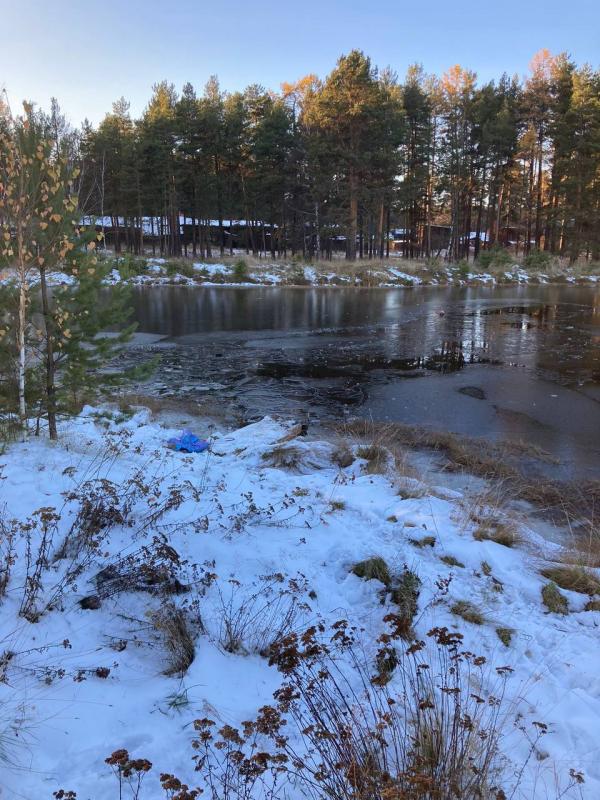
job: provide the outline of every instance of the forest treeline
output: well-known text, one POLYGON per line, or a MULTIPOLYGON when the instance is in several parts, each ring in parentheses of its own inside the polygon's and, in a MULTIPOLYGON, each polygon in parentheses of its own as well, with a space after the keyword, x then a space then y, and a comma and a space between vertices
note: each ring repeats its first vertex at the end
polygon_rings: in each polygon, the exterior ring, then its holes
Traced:
POLYGON ((327 257, 333 245, 345 247, 347 258, 389 255, 390 231, 399 228, 400 252, 410 259, 437 255, 431 231, 442 224, 449 233, 445 255, 453 260, 479 256, 482 248, 512 246, 526 254, 539 251, 576 259, 600 257, 600 70, 577 65, 567 56, 542 51, 533 58, 527 78, 506 77, 479 85, 475 73, 456 65, 440 77, 426 75, 418 65, 410 68, 403 82, 389 69, 378 71, 360 50, 342 56, 324 81, 311 74, 294 83, 283 83, 278 94, 253 84, 242 92, 225 92, 213 76, 199 95, 188 82, 179 95, 170 82, 156 84, 142 117, 134 121, 124 98, 117 102, 96 129, 86 123, 81 131, 69 133, 81 171, 79 193, 81 213, 110 219, 114 248, 141 252, 150 240, 165 254, 181 255, 184 230, 194 254, 207 255, 233 247, 229 220, 244 220, 244 245, 250 251, 327 257), (189 221, 186 230, 180 224, 181 214, 189 221))

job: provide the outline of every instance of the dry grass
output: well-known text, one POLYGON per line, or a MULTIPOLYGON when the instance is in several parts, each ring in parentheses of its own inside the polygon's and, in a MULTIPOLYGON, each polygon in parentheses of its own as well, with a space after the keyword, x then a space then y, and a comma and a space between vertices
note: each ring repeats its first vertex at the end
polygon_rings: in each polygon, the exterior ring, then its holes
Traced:
POLYGON ((574 520, 580 523, 576 526, 584 532, 582 539, 595 549, 596 553, 600 556, 600 533, 598 527, 598 518, 600 510, 600 480, 591 480, 580 482, 569 481, 537 480, 533 481, 523 478, 515 488, 515 497, 533 504, 540 508, 545 514, 560 524, 571 526, 574 520))
POLYGON ((481 438, 457 434, 447 431, 435 431, 423 427, 398 423, 377 423, 367 420, 356 420, 345 424, 342 430, 345 434, 364 438, 369 437, 385 443, 387 447, 401 446, 413 449, 428 449, 444 454, 447 459, 446 470, 463 470, 477 476, 487 478, 520 479, 522 476, 517 466, 510 463, 511 459, 519 459, 525 456, 548 463, 556 463, 556 459, 550 454, 533 444, 520 441, 505 441, 497 443, 481 438))
POLYGON ((365 471, 369 474, 382 474, 386 472, 390 461, 390 453, 386 448, 376 443, 368 445, 359 446, 356 452, 357 457, 366 461, 365 471))
POLYGON ((399 483, 398 490, 398 494, 403 500, 410 499, 420 499, 429 494, 431 490, 427 485, 413 478, 403 478, 399 483))
MULTIPOLYGON (((403 272, 414 275, 427 276, 429 271, 425 262, 395 257, 388 259, 358 259, 352 262, 347 260, 342 253, 334 255, 331 259, 288 259, 277 257, 273 259, 269 253, 262 258, 257 258, 251 255, 243 255, 250 272, 257 273, 273 271, 273 265, 289 275, 288 282, 298 281, 298 285, 304 285, 303 271, 305 266, 312 268, 318 275, 334 276, 333 282, 337 280, 345 285, 360 281, 361 285, 372 286, 380 285, 382 279, 391 280, 387 270, 391 267, 399 268, 403 272)), ((237 256, 217 256, 216 261, 231 266, 241 257, 237 256)))
POLYGON ((485 484, 478 492, 468 494, 458 504, 463 513, 459 515, 460 523, 465 530, 470 530, 473 526, 480 527, 489 527, 491 522, 508 519, 506 510, 512 499, 512 488, 508 480, 500 480, 485 484))
POLYGON ((499 444, 500 449, 508 455, 512 455, 518 457, 527 457, 544 463, 558 465, 561 461, 549 452, 534 443, 520 440, 504 440, 499 444))
POLYGON ((492 486, 486 491, 490 498, 485 504, 500 508, 508 499, 525 501, 535 505, 542 514, 560 524, 576 529, 579 542, 576 549, 590 554, 590 566, 600 565, 600 479, 581 482, 563 481, 539 478, 532 480, 525 471, 530 468, 523 460, 535 460, 547 463, 557 463, 553 456, 535 445, 520 441, 492 442, 482 439, 398 423, 378 423, 368 420, 354 420, 337 429, 345 435, 383 444, 392 453, 405 448, 416 450, 430 450, 444 456, 443 470, 461 471, 492 482, 492 486))
POLYGON ((310 442, 305 439, 295 444, 291 443, 277 444, 264 452, 261 457, 264 465, 278 469, 284 469, 303 474, 311 473, 322 469, 331 463, 331 447, 321 442, 310 442))
POLYGON ((351 572, 358 577, 365 580, 378 580, 388 588, 392 582, 391 574, 387 564, 383 558, 379 556, 375 556, 357 563, 352 567, 351 572))
POLYGON ((600 600, 591 600, 586 603, 584 611, 594 611, 599 612, 600 610, 600 600))
POLYGON ((413 538, 409 539, 410 544, 419 548, 430 547, 434 547, 436 542, 436 537, 431 535, 427 535, 419 539, 413 538))
POLYGON ((541 574, 550 581, 563 589, 591 596, 596 595, 600 595, 600 581, 596 575, 589 570, 579 566, 573 565, 553 566, 541 570, 541 574))
POLYGON ((511 643, 512 637, 515 632, 513 628, 507 627, 496 627, 496 633, 501 642, 506 646, 504 647, 509 647, 511 643))
POLYGON ((482 625, 485 621, 485 617, 477 607, 469 601, 463 600, 458 600, 450 608, 450 612, 460 617, 467 622, 477 625, 482 625))
POLYGON ((151 412, 152 418, 156 419, 165 413, 171 412, 193 417, 208 417, 221 420, 226 418, 226 408, 216 397, 207 397, 197 401, 187 398, 147 395, 139 393, 125 393, 108 398, 117 404, 120 410, 124 412, 137 407, 147 409, 151 412))
POLYGON ((505 478, 518 476, 518 471, 507 463, 500 457, 501 447, 483 440, 459 435, 448 432, 438 432, 419 427, 397 423, 375 423, 371 421, 358 420, 346 424, 342 430, 347 435, 386 441, 386 448, 405 447, 416 449, 428 449, 442 453, 447 457, 445 468, 449 470, 464 470, 472 474, 489 478, 505 478))
MULTIPOLYGON (((399 442, 392 439, 388 436, 390 426, 365 420, 363 421, 354 421, 336 429, 336 433, 346 438, 351 437, 361 442, 356 452, 357 457, 367 460, 367 472, 376 474, 386 472, 393 463, 396 474, 401 477, 415 479, 419 476, 410 463, 409 455, 399 442)), ((349 446, 345 442, 339 449, 344 455, 349 446)))
MULTIPOLYGON (((334 252, 330 258, 310 258, 299 253, 293 256, 265 251, 255 255, 237 247, 233 255, 228 251, 221 255, 216 247, 211 256, 195 256, 167 258, 164 266, 169 274, 180 273, 186 275, 193 275, 191 266, 194 261, 209 264, 223 264, 227 269, 222 278, 222 282, 237 281, 235 267, 242 261, 245 268, 241 277, 248 281, 246 271, 257 275, 279 272, 288 277, 286 283, 293 285, 307 285, 302 273, 305 267, 310 267, 320 276, 333 276, 346 285, 360 279, 363 285, 378 285, 378 277, 386 277, 387 281, 395 279, 387 273, 391 267, 409 275, 418 276, 427 284, 434 276, 437 282, 445 283, 449 281, 447 273, 448 268, 454 269, 454 278, 464 278, 457 264, 447 262, 441 257, 425 259, 406 258, 400 253, 391 252, 389 258, 358 258, 354 261, 347 260, 344 252, 334 252)), ((556 258, 544 265, 543 272, 555 279, 565 279, 565 271, 569 266, 577 277, 597 271, 597 267, 591 262, 577 263, 571 266, 563 259, 556 258)), ((469 269, 474 272, 484 272, 495 275, 500 280, 506 282, 507 263, 502 259, 488 264, 470 264, 469 269)), ((523 268, 523 259, 513 255, 508 265, 518 263, 523 268)), ((144 254, 147 259, 155 257, 148 248, 144 254)), ((538 269, 531 267, 529 271, 535 275, 538 269)), ((212 275, 211 279, 216 281, 218 276, 212 275)))
POLYGON ((392 602, 398 606, 397 618, 394 623, 395 627, 402 639, 409 641, 414 638, 413 622, 418 610, 418 601, 421 585, 421 581, 417 574, 406 568, 395 583, 391 591, 391 596, 392 602))
POLYGON ((184 612, 171 603, 167 603, 151 617, 154 628, 160 633, 167 656, 167 667, 164 674, 183 676, 194 660, 195 656, 194 639, 191 632, 184 612))
POLYGON ((292 445, 286 446, 278 446, 273 448, 269 451, 263 453, 262 458, 263 462, 268 466, 281 469, 298 470, 302 464, 303 453, 299 448, 292 445))
POLYGON ((561 558, 562 562, 569 565, 575 565, 582 568, 595 569, 600 568, 600 540, 595 536, 592 542, 583 539, 579 536, 573 536, 561 558))
POLYGON ((570 535, 569 540, 560 558, 563 563, 589 569, 600 568, 600 528, 597 520, 590 522, 568 524, 570 535))
POLYGON ((332 456, 332 461, 341 469, 347 468, 353 464, 355 460, 355 456, 350 448, 346 443, 341 443, 335 450, 332 456))
POLYGON ((515 525, 513 523, 490 519, 487 523, 479 526, 473 533, 473 538, 478 541, 492 541, 498 544, 509 548, 517 545, 521 540, 515 525))
POLYGON ((420 476, 415 467, 411 464, 408 452, 407 451, 396 446, 393 453, 394 459, 394 467, 396 474, 402 478, 413 480, 419 480, 420 476))
POLYGON ((555 583, 551 582, 542 587, 541 593, 543 602, 546 607, 551 613, 555 613, 563 615, 567 615, 569 612, 568 600, 559 590, 555 583))
POLYGON ((440 560, 447 565, 451 567, 456 567, 463 568, 466 566, 452 555, 443 555, 440 560))
POLYGON ((213 605, 211 613, 206 615, 206 626, 209 634, 224 652, 242 655, 257 654, 267 658, 276 642, 292 632, 310 609, 304 600, 308 587, 304 576, 298 574, 287 579, 281 572, 259 576, 252 584, 243 584, 233 577, 226 581, 215 581, 211 594, 213 605))

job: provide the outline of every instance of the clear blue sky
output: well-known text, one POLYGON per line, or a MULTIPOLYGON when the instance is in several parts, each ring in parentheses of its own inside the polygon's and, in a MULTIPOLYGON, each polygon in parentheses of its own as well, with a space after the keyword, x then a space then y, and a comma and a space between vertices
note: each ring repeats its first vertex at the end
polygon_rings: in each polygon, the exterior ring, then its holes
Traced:
POLYGON ((133 115, 141 114, 154 82, 166 78, 179 88, 188 80, 200 91, 210 74, 217 73, 224 89, 235 90, 255 82, 276 90, 283 80, 294 80, 311 71, 324 77, 341 54, 355 47, 363 49, 379 67, 390 65, 402 76, 410 63, 421 62, 427 72, 441 73, 455 62, 475 70, 482 81, 497 77, 503 72, 525 74, 531 56, 542 47, 569 52, 578 63, 600 64, 600 0, 430 0, 426 2, 398 0, 299 0, 293 3, 282 0, 97 0, 0 0, 0 22, 3 32, 0 54, 0 88, 6 88, 14 108, 26 97, 47 107, 50 96, 56 96, 67 115, 77 124, 85 117, 97 123, 121 94, 130 101, 133 115))

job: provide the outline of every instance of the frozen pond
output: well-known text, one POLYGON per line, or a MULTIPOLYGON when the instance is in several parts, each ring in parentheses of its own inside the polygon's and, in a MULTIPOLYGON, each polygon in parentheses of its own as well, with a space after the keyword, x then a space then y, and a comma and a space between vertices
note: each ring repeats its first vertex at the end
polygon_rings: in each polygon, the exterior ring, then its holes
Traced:
POLYGON ((314 288, 151 287, 134 289, 135 316, 139 325, 135 353, 158 352, 160 365, 149 385, 149 392, 202 399, 212 395, 237 419, 253 419, 268 413, 284 414, 314 423, 326 419, 344 420, 348 415, 412 423, 478 436, 530 441, 557 455, 569 472, 591 477, 600 475, 600 290, 585 287, 546 285, 497 288, 454 288, 374 289, 314 288))

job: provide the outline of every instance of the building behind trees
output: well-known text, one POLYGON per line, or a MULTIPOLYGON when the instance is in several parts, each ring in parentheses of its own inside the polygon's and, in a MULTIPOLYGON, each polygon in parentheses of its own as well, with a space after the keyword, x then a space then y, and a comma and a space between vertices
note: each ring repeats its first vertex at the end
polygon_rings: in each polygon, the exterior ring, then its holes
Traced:
POLYGON ((282 86, 277 94, 254 84, 242 92, 225 92, 213 76, 200 95, 187 83, 180 94, 167 81, 156 85, 141 119, 132 120, 126 100, 119 100, 96 129, 86 124, 75 144, 82 169, 80 193, 81 213, 96 217, 115 251, 208 256, 242 250, 281 256, 329 257, 344 253, 349 259, 397 256, 412 258, 443 256, 455 261, 479 257, 484 250, 508 248, 522 255, 544 253, 574 260, 600 258, 600 72, 587 65, 578 66, 567 56, 541 51, 534 58, 525 80, 505 75, 481 85, 473 72, 456 65, 440 77, 426 75, 419 66, 411 67, 402 81, 389 69, 378 71, 364 53, 352 50, 323 81, 312 75, 282 86))

